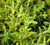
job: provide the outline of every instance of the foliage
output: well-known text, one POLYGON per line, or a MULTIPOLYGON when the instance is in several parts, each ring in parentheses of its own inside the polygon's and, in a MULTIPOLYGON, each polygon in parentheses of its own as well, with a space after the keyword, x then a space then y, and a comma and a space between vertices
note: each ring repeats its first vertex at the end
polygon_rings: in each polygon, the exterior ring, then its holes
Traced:
POLYGON ((50 0, 0 0, 0 45, 49 45, 50 39, 50 0))

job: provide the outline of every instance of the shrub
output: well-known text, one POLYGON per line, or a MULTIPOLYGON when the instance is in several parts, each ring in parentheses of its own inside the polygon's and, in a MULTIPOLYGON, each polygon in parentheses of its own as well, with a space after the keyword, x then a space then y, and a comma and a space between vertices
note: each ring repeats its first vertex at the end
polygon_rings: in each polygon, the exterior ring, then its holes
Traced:
POLYGON ((49 45, 50 39, 50 0, 0 0, 0 45, 49 45))

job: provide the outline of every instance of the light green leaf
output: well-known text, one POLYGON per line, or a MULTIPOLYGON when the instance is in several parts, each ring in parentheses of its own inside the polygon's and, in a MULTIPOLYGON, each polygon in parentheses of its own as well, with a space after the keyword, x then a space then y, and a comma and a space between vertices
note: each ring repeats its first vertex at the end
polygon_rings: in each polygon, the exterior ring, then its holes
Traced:
POLYGON ((18 41, 16 44, 17 45, 19 45, 18 41))

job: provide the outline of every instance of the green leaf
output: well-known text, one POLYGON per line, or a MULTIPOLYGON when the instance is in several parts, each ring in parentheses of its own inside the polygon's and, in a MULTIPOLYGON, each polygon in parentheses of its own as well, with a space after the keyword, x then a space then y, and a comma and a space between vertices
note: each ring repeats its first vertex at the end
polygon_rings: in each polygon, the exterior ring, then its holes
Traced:
POLYGON ((28 32, 26 37, 28 37, 32 35, 36 35, 36 32, 28 32))
POLYGON ((20 9, 20 13, 22 13, 23 12, 23 8, 21 4, 20 9))
POLYGON ((32 16, 33 20, 36 18, 36 15, 37 14, 33 15, 33 18, 32 16))
POLYGON ((41 37, 40 35, 37 41, 37 45, 39 45, 41 38, 41 37))
POLYGON ((19 45, 18 41, 16 44, 17 45, 19 45))
POLYGON ((50 40, 50 36, 47 41, 47 44, 50 40))
POLYGON ((21 41, 20 44, 21 45, 22 45, 21 41))
POLYGON ((39 26, 39 31, 41 34, 42 30, 39 26))

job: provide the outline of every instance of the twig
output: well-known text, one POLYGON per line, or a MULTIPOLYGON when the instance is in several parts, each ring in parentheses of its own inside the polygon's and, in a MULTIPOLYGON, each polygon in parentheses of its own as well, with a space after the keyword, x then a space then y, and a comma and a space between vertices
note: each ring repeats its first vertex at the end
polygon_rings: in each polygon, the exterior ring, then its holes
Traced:
POLYGON ((25 34, 22 39, 24 39, 26 35, 26 31, 25 34))
POLYGON ((39 35, 37 35, 33 37, 37 37, 43 34, 48 32, 49 31, 44 31, 44 32, 37 34, 39 35))

